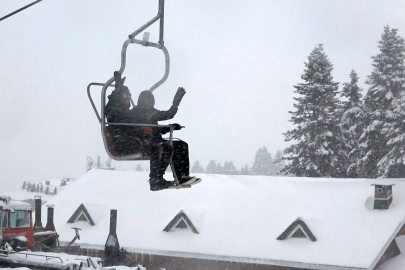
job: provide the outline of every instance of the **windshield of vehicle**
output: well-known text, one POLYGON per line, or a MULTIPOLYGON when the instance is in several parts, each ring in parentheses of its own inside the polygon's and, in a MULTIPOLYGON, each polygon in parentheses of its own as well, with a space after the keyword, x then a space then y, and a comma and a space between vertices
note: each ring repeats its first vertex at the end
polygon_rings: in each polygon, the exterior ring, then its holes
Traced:
POLYGON ((30 226, 30 212, 25 210, 17 210, 11 213, 10 214, 10 227, 13 228, 29 228, 30 226))
POLYGON ((7 211, 3 211, 2 214, 2 227, 3 229, 8 228, 8 213, 7 211))

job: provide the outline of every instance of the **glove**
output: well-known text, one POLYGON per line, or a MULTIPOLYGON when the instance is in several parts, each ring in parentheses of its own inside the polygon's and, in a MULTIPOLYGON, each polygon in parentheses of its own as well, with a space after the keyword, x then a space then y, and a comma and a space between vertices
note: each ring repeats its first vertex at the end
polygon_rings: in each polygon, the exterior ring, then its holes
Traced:
POLYGON ((114 78, 116 83, 122 82, 121 81, 121 75, 118 71, 114 71, 114 78))
POLYGON ((187 92, 183 89, 185 88, 179 87, 174 97, 173 101, 173 105, 176 107, 178 107, 183 97, 186 93, 187 92))
POLYGON ((115 71, 114 74, 114 78, 116 86, 116 88, 120 88, 124 83, 126 78, 125 76, 122 80, 121 75, 118 71, 115 71))
POLYGON ((160 133, 163 135, 169 132, 170 132, 170 128, 166 127, 162 127, 164 128, 160 128, 160 133))
POLYGON ((176 123, 172 124, 169 125, 174 127, 174 130, 181 130, 181 128, 182 128, 180 124, 176 123))

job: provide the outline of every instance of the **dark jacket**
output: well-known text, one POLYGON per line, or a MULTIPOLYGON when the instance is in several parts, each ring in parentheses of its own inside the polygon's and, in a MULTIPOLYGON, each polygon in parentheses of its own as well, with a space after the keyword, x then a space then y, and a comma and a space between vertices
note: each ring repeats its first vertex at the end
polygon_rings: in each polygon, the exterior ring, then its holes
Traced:
MULTIPOLYGON (((153 124, 157 125, 158 121, 162 121, 172 119, 176 114, 178 109, 176 106, 172 106, 169 110, 165 111, 161 111, 154 108, 154 101, 153 94, 149 91, 143 91, 139 96, 138 100, 138 104, 132 110, 133 117, 134 121, 138 123, 149 124, 153 124)), ((168 129, 162 128, 152 127, 154 128, 142 128, 144 136, 143 137, 147 139, 159 140, 163 139, 162 138, 161 134, 167 133, 168 129)))
MULTIPOLYGON (((134 123, 133 115, 130 110, 128 106, 122 103, 121 97, 118 91, 114 91, 108 98, 109 100, 105 108, 105 114, 108 123, 134 123)), ((111 142, 115 148, 117 152, 121 153, 125 153, 131 145, 133 141, 133 137, 139 132, 139 128, 135 127, 127 126, 120 126, 110 125, 108 129, 110 136, 111 142)))

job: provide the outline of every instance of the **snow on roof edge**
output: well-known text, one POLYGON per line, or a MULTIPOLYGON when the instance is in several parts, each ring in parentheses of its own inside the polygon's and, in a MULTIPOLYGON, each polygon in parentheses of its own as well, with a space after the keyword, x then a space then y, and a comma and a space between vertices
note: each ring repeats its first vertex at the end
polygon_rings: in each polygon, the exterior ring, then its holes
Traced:
POLYGON ((394 232, 385 244, 384 246, 377 255, 376 257, 371 264, 368 269, 374 269, 374 268, 377 264, 387 249, 388 247, 396 236, 401 228, 403 227, 405 223, 405 219, 399 223, 394 232))
MULTIPOLYGON (((240 257, 220 255, 207 254, 172 251, 154 250, 138 248, 127 248, 123 247, 126 251, 135 253, 156 255, 177 257, 188 258, 201 259, 212 260, 225 261, 245 263, 250 263, 270 265, 276 266, 291 267, 295 267, 308 269, 331 270, 369 270, 370 268, 349 267, 341 266, 318 264, 314 264, 298 262, 277 260, 244 257, 240 257)), ((85 244, 80 244, 80 247, 100 250, 104 250, 104 246, 99 245, 85 244)), ((61 241, 60 244, 68 244, 68 242, 61 241)))

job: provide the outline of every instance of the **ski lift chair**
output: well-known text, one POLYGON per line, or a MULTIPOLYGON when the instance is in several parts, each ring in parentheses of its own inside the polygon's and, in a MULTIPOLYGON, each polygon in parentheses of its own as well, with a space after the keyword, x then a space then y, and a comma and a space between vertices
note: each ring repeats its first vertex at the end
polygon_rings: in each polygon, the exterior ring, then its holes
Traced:
MULTIPOLYGON (((108 87, 115 87, 113 83, 116 78, 112 77, 105 83, 92 82, 87 87, 87 93, 91 104, 99 122, 101 127, 101 131, 105 149, 109 157, 117 161, 130 160, 148 160, 150 159, 149 155, 145 153, 140 139, 138 139, 139 147, 134 153, 126 154, 119 153, 115 148, 111 141, 109 129, 110 126, 130 126, 170 128, 170 135, 169 140, 171 145, 173 141, 173 133, 174 127, 170 125, 134 124, 135 123, 107 123, 105 115, 106 98, 106 94, 108 87), (99 114, 91 96, 90 90, 91 86, 102 86, 101 95, 101 114, 99 114)), ((159 0, 159 9, 157 15, 133 33, 129 35, 129 37, 124 43, 121 52, 121 66, 118 72, 123 75, 126 65, 126 52, 129 44, 138 44, 147 47, 160 49, 164 53, 165 59, 165 72, 162 78, 148 90, 152 92, 158 87, 165 82, 169 75, 170 67, 170 59, 169 54, 164 44, 163 38, 164 22, 164 0, 159 0), (135 37, 158 20, 160 20, 160 27, 159 42, 157 43, 149 42, 149 33, 145 32, 142 40, 135 39, 135 37)), ((170 158, 170 164, 175 180, 178 186, 178 180, 173 167, 172 161, 170 158)), ((131 103, 133 107, 134 103, 131 97, 131 103)))

